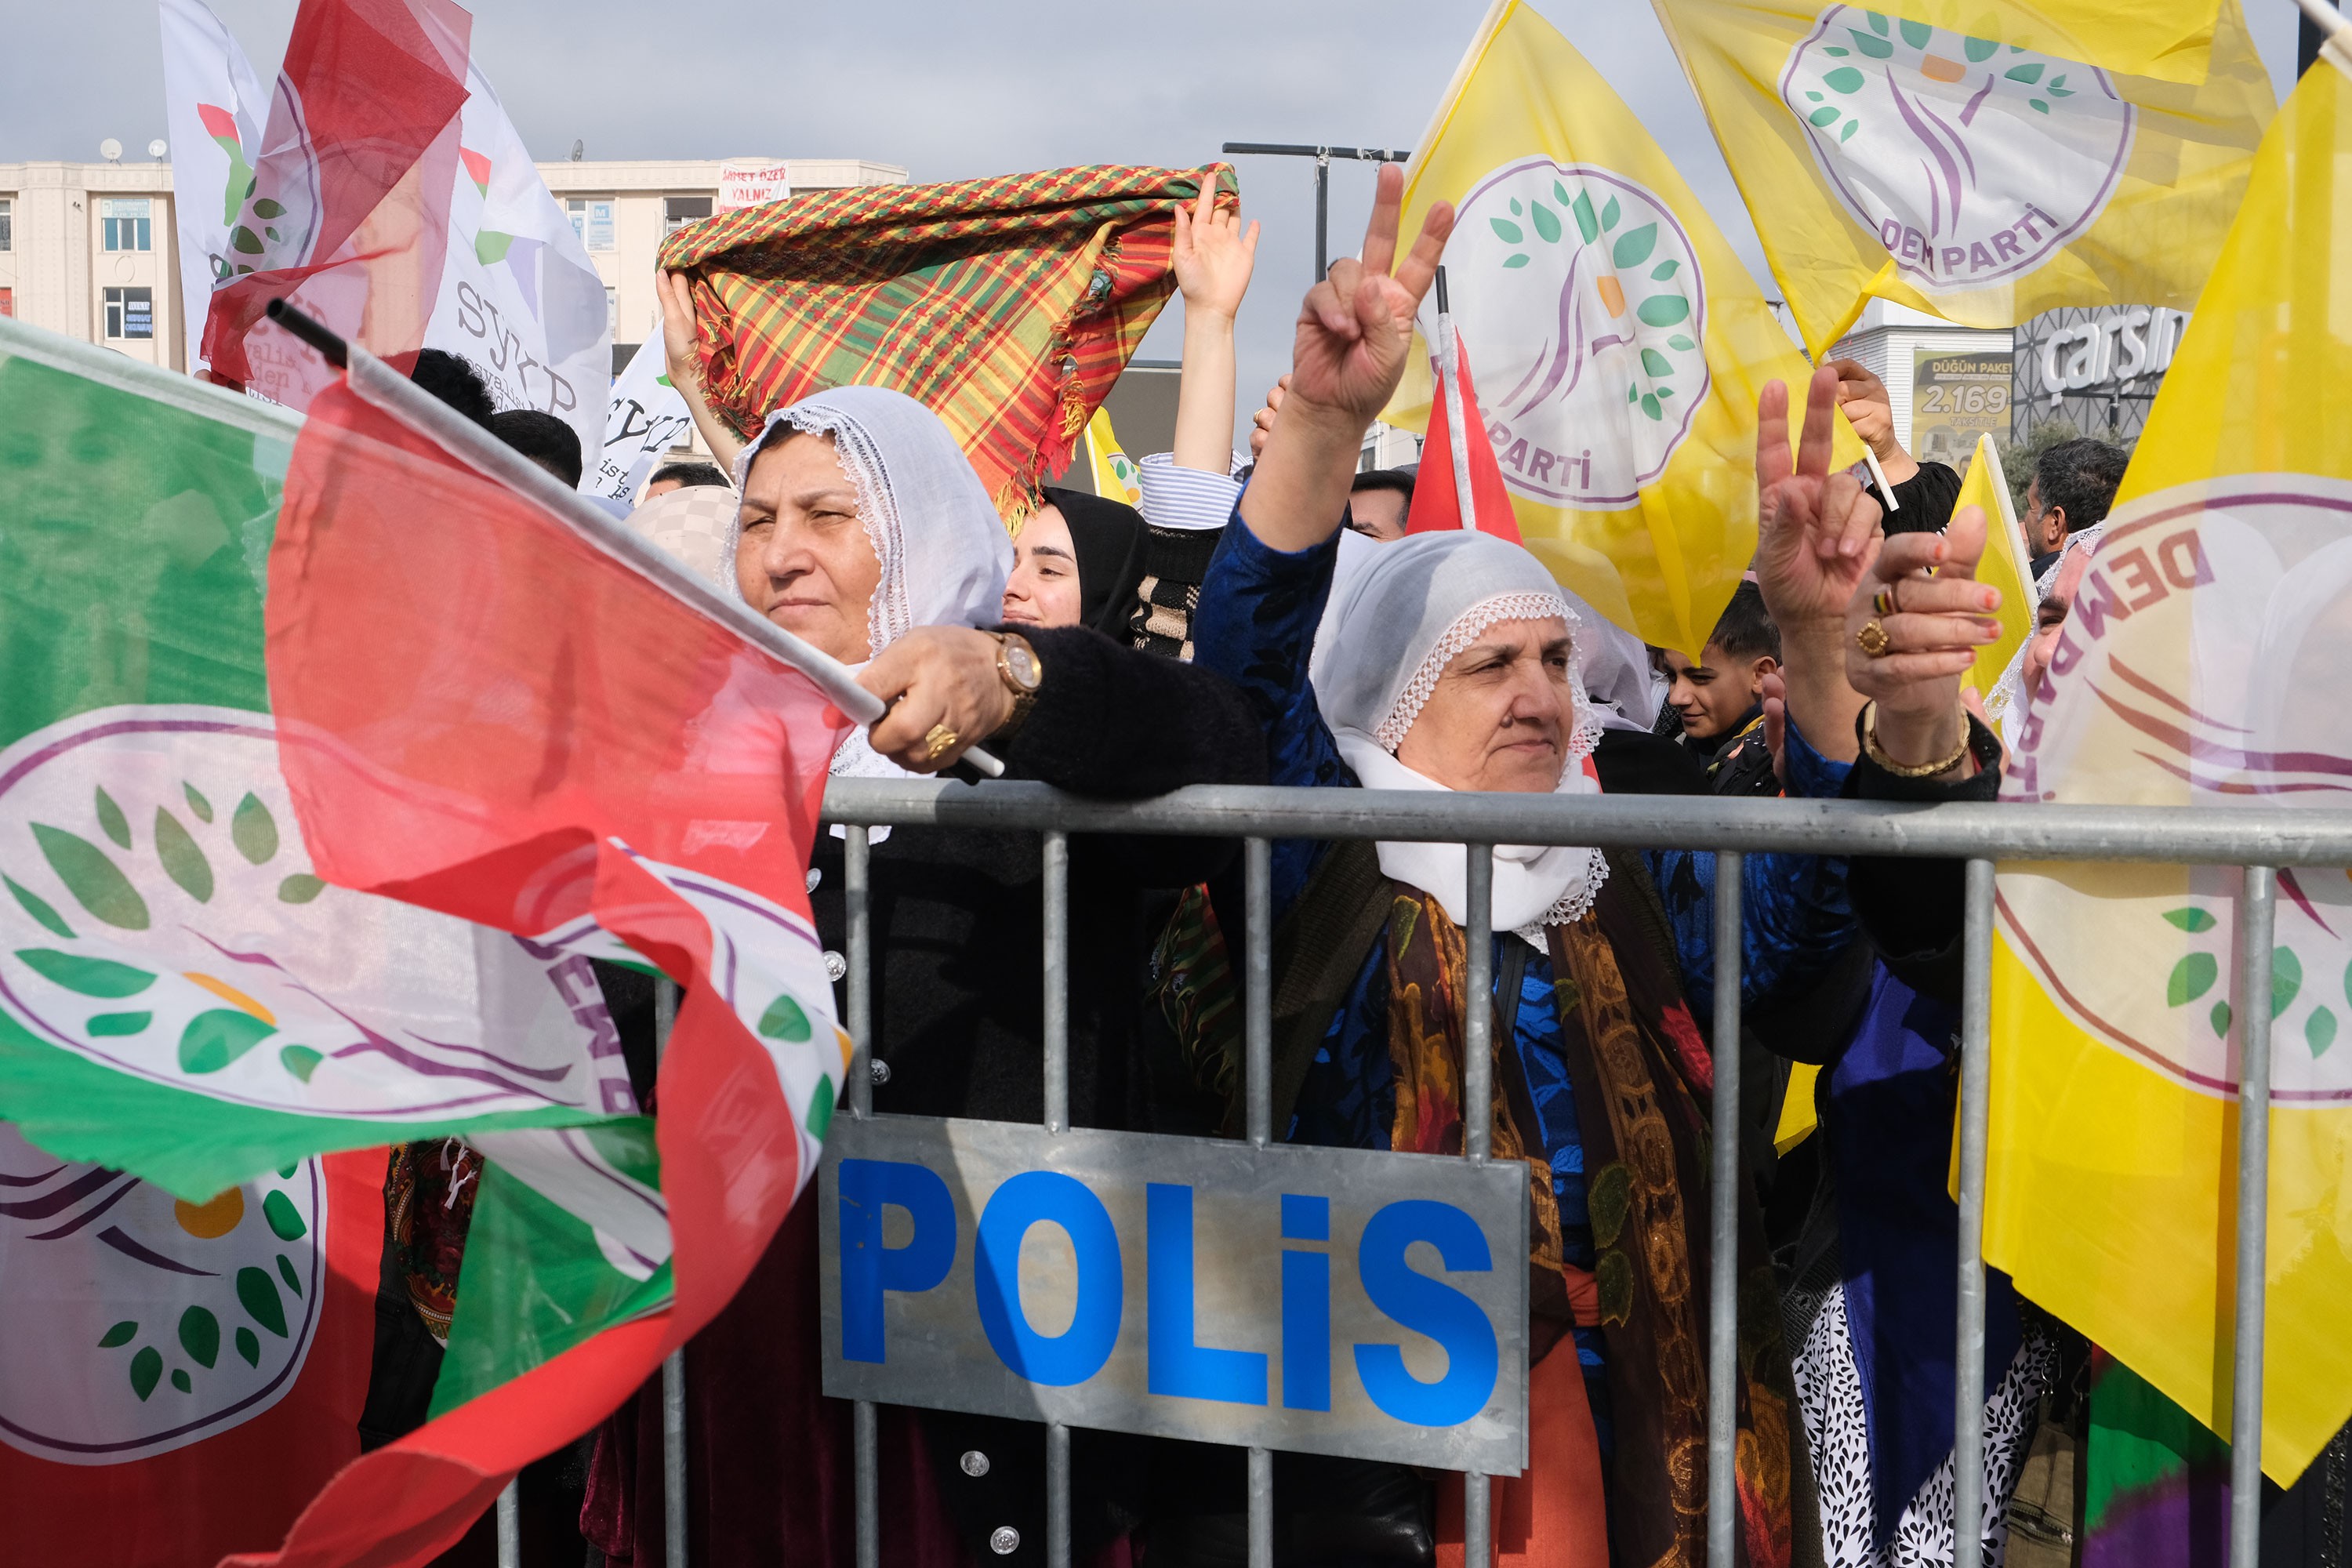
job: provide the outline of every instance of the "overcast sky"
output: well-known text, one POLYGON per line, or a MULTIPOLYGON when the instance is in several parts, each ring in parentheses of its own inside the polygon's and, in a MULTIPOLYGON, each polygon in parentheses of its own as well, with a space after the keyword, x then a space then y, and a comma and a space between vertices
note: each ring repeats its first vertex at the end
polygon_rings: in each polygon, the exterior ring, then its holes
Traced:
MULTIPOLYGON (((593 159, 855 156, 903 165, 919 183, 1083 163, 1202 164, 1228 140, 1409 147, 1420 134, 1486 7, 1486 0, 1185 0, 1152 7, 1093 0, 858 0, 849 5, 762 0, 482 0, 474 9, 473 52, 538 158, 562 159, 578 138, 593 159)), ((134 157, 164 131, 157 14, 140 0, 20 1, 0 55, 0 161, 95 158, 101 139, 117 137, 134 157)), ((1762 257, 1720 156, 1651 10, 1638 0, 1537 0, 1538 8, 1591 60, 1661 142, 1759 279, 1762 257)), ((1303 159, 1239 158, 1244 213, 1264 224, 1256 277, 1239 325, 1243 413, 1288 362, 1289 325, 1313 269, 1312 165, 1303 159)), ((211 0, 266 82, 274 73, 296 10, 295 0, 211 0)), ((1331 253, 1354 250, 1370 201, 1370 165, 1334 163, 1331 253)), ((2242 0, 2281 91, 2292 72, 2296 9, 2291 0, 2242 0)), ((1145 357, 1177 356, 1181 308, 1171 306, 1143 347, 1145 357)))

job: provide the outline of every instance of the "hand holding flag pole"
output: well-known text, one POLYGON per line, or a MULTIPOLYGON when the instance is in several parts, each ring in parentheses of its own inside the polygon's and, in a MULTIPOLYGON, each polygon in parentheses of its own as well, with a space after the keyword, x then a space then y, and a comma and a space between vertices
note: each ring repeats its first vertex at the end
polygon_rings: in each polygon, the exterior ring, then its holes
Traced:
POLYGON ((1874 450, 1864 441, 1863 445, 1864 459, 1877 488, 1878 493, 1884 499, 1886 510, 1890 513, 1900 509, 1900 503, 1874 450))
MULTIPOLYGON (((811 679, 842 713, 869 729, 887 715, 889 705, 862 686, 849 668, 727 595, 671 556, 435 398, 365 351, 358 349, 280 298, 267 306, 267 317, 344 371, 354 391, 488 477, 527 497, 606 554, 615 557, 687 603, 811 679)), ((977 745, 963 750, 961 759, 989 778, 1003 776, 1003 763, 977 745)))

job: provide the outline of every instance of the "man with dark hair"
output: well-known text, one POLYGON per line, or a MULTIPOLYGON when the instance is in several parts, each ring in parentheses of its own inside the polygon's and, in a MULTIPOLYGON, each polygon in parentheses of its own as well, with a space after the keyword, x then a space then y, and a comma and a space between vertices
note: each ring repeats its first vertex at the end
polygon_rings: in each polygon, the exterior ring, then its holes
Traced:
POLYGON ((2056 560, 2068 535, 2104 522, 2126 466, 2129 455, 2119 447, 2094 438, 2084 437, 2061 442, 2042 451, 2027 492, 2023 531, 2033 557, 2031 569, 2037 579, 2056 560))
POLYGON ((1401 469, 1376 469, 1357 473, 1351 484, 1348 527, 1381 543, 1403 538, 1414 485, 1414 475, 1401 469))
POLYGON ((421 389, 480 426, 488 426, 496 406, 485 377, 476 366, 462 357, 440 349, 421 349, 409 377, 421 389))
POLYGON ((1702 756, 1713 753, 1708 769, 1716 793, 1775 794, 1778 789, 1761 725, 1766 677, 1778 673, 1780 657, 1780 637, 1756 584, 1744 581, 1735 594, 1695 662, 1678 651, 1663 650, 1659 658, 1672 682, 1666 700, 1681 714, 1685 741, 1702 756))
POLYGON ((652 472, 638 497, 639 503, 682 488, 710 487, 732 489, 727 477, 715 464, 698 460, 682 460, 661 465, 652 472))
POLYGON ((490 431, 508 446, 534 461, 569 488, 577 489, 583 472, 582 448, 577 434, 568 423, 549 413, 523 408, 497 413, 488 420, 490 431))

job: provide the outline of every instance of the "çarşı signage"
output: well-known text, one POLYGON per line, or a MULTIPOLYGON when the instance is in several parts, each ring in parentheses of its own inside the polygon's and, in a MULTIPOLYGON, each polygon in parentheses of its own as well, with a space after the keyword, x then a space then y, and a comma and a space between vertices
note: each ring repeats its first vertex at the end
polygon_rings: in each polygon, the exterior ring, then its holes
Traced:
POLYGON ((827 1395, 1510 1476, 1526 1465, 1528 1186, 1523 1163, 1095 1131, 1046 1132, 1035 1125, 840 1115, 828 1131, 819 1185, 824 1391, 827 1395))
POLYGON ((2100 308, 2078 325, 2038 324, 2028 341, 2041 374, 2041 392, 2053 408, 2067 395, 2106 391, 2144 376, 2159 376, 2168 368, 2186 329, 2189 313, 2165 308, 2112 306, 2100 308))

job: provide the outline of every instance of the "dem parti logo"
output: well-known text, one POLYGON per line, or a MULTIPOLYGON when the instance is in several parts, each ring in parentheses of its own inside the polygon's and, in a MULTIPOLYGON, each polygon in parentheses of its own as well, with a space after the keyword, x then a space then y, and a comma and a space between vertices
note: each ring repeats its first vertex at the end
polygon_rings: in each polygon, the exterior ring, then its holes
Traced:
POLYGON ((1636 504, 1641 489, 1655 481, 1685 437, 1710 384, 1704 351, 1705 280, 1689 237, 1663 200, 1638 183, 1600 166, 1532 157, 1496 168, 1465 195, 1447 254, 1465 342, 1477 371, 1487 428, 1507 485, 1514 493, 1543 504, 1584 510, 1618 510, 1636 504))
POLYGON ((2132 149, 2137 113, 2103 71, 2022 47, 1846 5, 1832 5, 1791 52, 1780 79, 1780 97, 1802 122, 1820 167, 1858 222, 1877 236, 1906 281, 1928 292, 1980 287, 2030 274, 2095 222, 2115 190, 2132 149))

